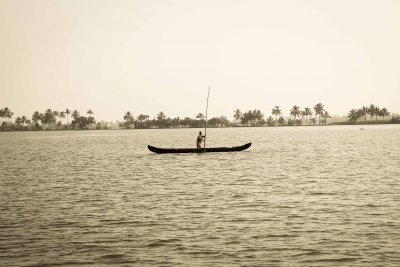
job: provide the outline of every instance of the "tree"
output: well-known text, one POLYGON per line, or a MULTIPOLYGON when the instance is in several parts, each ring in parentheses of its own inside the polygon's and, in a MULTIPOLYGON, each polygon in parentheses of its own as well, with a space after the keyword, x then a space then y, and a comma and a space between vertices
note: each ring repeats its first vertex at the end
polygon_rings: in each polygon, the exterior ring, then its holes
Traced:
POLYGON ((357 113, 357 110, 354 109, 350 110, 350 111, 347 116, 349 119, 348 121, 352 123, 355 123, 358 119, 360 115, 361 114, 357 113))
POLYGON ((219 123, 221 127, 226 127, 227 124, 228 126, 229 120, 225 117, 227 116, 221 116, 217 119, 219 119, 219 123))
POLYGON ((20 128, 21 124, 21 119, 22 118, 18 117, 16 118, 15 119, 15 123, 17 126, 17 128, 20 128))
POLYGON ((54 115, 53 111, 49 108, 45 111, 42 122, 46 125, 48 125, 54 122, 55 123, 54 115))
POLYGON ((53 122, 55 125, 57 118, 58 116, 59 118, 59 112, 57 111, 53 111, 53 122))
POLYGON ((363 106, 360 111, 360 115, 363 117, 365 122, 366 122, 366 117, 368 113, 368 107, 364 106, 363 106))
POLYGON ((305 116, 306 118, 306 125, 308 125, 307 120, 308 116, 311 116, 312 114, 312 112, 310 108, 306 107, 304 110, 303 112, 302 110, 302 116, 305 116))
POLYGON ((385 107, 381 109, 380 112, 380 117, 381 115, 383 117, 383 121, 385 116, 390 116, 390 112, 388 112, 388 111, 385 107))
POLYGON ((234 112, 234 119, 239 122, 242 116, 242 112, 238 109, 237 108, 234 112))
POLYGON ((315 115, 318 115, 318 120, 319 124, 321 124, 320 117, 322 114, 323 116, 324 107, 325 106, 320 103, 316 104, 314 107, 315 115))
POLYGON ((205 119, 205 117, 203 113, 200 113, 196 115, 196 118, 201 120, 204 119, 205 119))
POLYGON ((326 126, 327 120, 328 118, 332 118, 332 117, 329 113, 328 111, 324 111, 323 115, 324 121, 323 122, 326 126))
POLYGON ((293 116, 295 122, 296 120, 297 119, 295 118, 300 117, 301 113, 302 113, 300 109, 301 108, 296 105, 294 105, 290 111, 290 115, 293 116))
POLYGON ((180 125, 180 121, 181 121, 179 117, 175 117, 177 118, 172 118, 174 119, 170 120, 170 126, 173 128, 178 128, 180 125))
POLYGON ((280 116, 278 120, 278 124, 283 125, 287 122, 286 121, 284 117, 282 116, 280 116))
POLYGON ((21 117, 21 122, 24 126, 26 122, 27 124, 28 119, 24 116, 21 117))
POLYGON ((0 109, 0 116, 2 123, 3 121, 4 116, 5 118, 5 113, 4 109, 0 109))
POLYGON ((272 111, 272 115, 275 115, 276 117, 276 121, 278 124, 278 116, 282 115, 281 110, 280 111, 279 106, 275 106, 274 110, 273 108, 272 111))
POLYGON ((219 119, 218 117, 214 117, 208 120, 208 124, 212 127, 217 127, 219 124, 219 119))
POLYGON ((71 113, 73 114, 71 116, 75 119, 73 120, 77 120, 80 116, 79 111, 75 110, 71 113))
POLYGON ((32 120, 34 123, 38 123, 39 120, 40 122, 40 113, 37 111, 35 111, 32 116, 32 120))
POLYGON ((3 110, 3 114, 5 115, 2 115, 6 118, 6 122, 11 122, 12 117, 14 113, 7 107, 6 106, 3 110))
POLYGON ((196 119, 199 119, 199 123, 198 126, 201 127, 205 121, 204 118, 205 120, 205 115, 202 113, 200 113, 196 115, 196 119))
POLYGON ((61 120, 61 122, 64 117, 65 119, 65 113, 66 112, 62 111, 59 113, 59 117, 61 120))
POLYGON ((256 110, 256 109, 252 111, 250 109, 248 112, 244 113, 241 119, 241 124, 244 125, 259 126, 263 125, 265 124, 265 120, 263 119, 264 115, 262 114, 260 110, 256 110))
POLYGON ((377 119, 380 113, 380 108, 377 106, 376 105, 374 112, 376 119, 376 123, 377 121, 377 119))
POLYGON ((80 130, 84 129, 87 129, 87 127, 89 124, 89 119, 87 117, 81 116, 77 116, 79 117, 74 117, 74 119, 71 124, 72 127, 75 128, 76 128, 77 125, 80 130))
POLYGON ((270 116, 268 117, 266 122, 268 126, 274 126, 276 123, 272 116, 270 116))
POLYGON ((139 116, 138 114, 136 121, 134 121, 134 124, 135 128, 140 129, 142 129, 146 127, 147 126, 149 126, 149 115, 140 114, 139 116), (147 125, 146 123, 147 121, 147 125))
POLYGON ((68 115, 72 112, 68 109, 67 108, 65 112, 67 116, 67 122, 69 125, 69 122, 68 115))
POLYGON ((94 114, 92 110, 90 108, 87 112, 88 115, 89 113, 89 117, 92 117, 93 113, 94 114))
POLYGON ((95 118, 94 117, 91 117, 87 118, 87 120, 89 125, 96 124, 95 118))
POLYGON ((188 127, 192 125, 192 119, 190 117, 186 117, 182 120, 182 124, 184 127, 188 127))
POLYGON ((157 123, 160 128, 165 128, 166 124, 165 126, 165 122, 166 116, 162 111, 158 113, 157 116, 157 123))
POLYGON ((312 125, 315 125, 317 120, 316 117, 314 117, 310 119, 310 122, 314 124, 312 125))
POLYGON ((127 111, 123 118, 124 118, 125 122, 126 129, 127 128, 129 127, 130 129, 131 124, 132 126, 134 121, 132 113, 129 111, 127 111))
POLYGON ((369 107, 367 108, 367 112, 371 117, 371 124, 372 122, 372 118, 375 114, 375 106, 371 103, 369 107))

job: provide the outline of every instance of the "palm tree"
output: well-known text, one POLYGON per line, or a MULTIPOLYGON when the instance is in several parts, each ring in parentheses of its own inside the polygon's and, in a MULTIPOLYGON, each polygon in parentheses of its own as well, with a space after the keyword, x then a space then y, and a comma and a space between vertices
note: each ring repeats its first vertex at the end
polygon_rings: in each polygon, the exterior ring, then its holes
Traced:
POLYGON ((377 106, 376 106, 374 111, 376 118, 376 123, 377 121, 377 117, 379 116, 380 112, 380 108, 377 106))
POLYGON ((329 118, 333 118, 332 117, 329 113, 330 112, 326 111, 323 113, 324 120, 324 124, 328 123, 327 122, 328 117, 329 118))
POLYGON ((131 112, 129 111, 127 111, 124 117, 125 123, 128 128, 129 124, 132 124, 133 120, 133 116, 131 112))
POLYGON ((37 111, 35 111, 32 116, 32 120, 35 124, 39 122, 38 121, 40 120, 40 113, 37 111))
POLYGON ((318 115, 318 120, 319 124, 321 123, 320 118, 321 115, 323 115, 324 107, 325 106, 320 103, 316 104, 314 107, 315 115, 318 115))
POLYGON ((145 121, 145 120, 149 118, 149 115, 145 115, 141 114, 139 116, 138 114, 137 120, 141 123, 145 121))
POLYGON ((164 128, 165 125, 164 124, 165 118, 166 120, 166 114, 165 116, 164 111, 163 113, 162 111, 158 113, 157 116, 157 123, 159 127, 164 128))
MULTIPOLYGON (((203 113, 199 113, 196 115, 196 119, 200 119, 199 120, 201 124, 204 120, 205 118, 205 116, 203 113)), ((199 124, 200 126, 202 125, 200 124, 199 124)))
POLYGON ((280 116, 278 120, 278 122, 280 125, 284 125, 286 122, 285 118, 282 116, 280 116))
POLYGON ((59 117, 61 120, 61 122, 64 117, 65 119, 65 113, 66 112, 62 111, 59 113, 59 117))
POLYGON ((353 109, 348 113, 348 116, 346 116, 350 119, 347 121, 354 123, 358 120, 359 116, 359 112, 358 114, 357 110, 353 109))
POLYGON ((310 108, 306 107, 302 113, 302 115, 306 117, 306 126, 307 124, 307 117, 312 115, 312 112, 310 108))
POLYGON ((312 125, 315 125, 317 120, 316 117, 314 117, 310 119, 310 122, 314 124, 312 125))
POLYGON ((2 123, 3 121, 4 116, 5 118, 5 113, 4 109, 1 109, 0 112, 0 116, 2 123))
POLYGON ((89 117, 87 120, 88 124, 91 125, 96 123, 95 119, 93 118, 95 117, 89 117))
POLYGON ((55 117, 55 118, 59 117, 59 112, 57 111, 53 111, 53 117, 55 117))
POLYGON ((300 116, 301 112, 300 107, 299 107, 296 105, 294 105, 290 111, 290 116, 291 114, 294 118, 295 121, 297 117, 300 116))
POLYGON ((368 113, 368 107, 364 106, 361 108, 361 114, 364 118, 364 122, 366 122, 366 117, 368 113))
POLYGON ((45 125, 46 124, 46 120, 44 114, 43 113, 39 113, 39 117, 40 119, 41 125, 45 125))
POLYGON ((270 116, 268 117, 266 122, 268 126, 272 126, 275 125, 275 121, 272 116, 270 116))
POLYGON ((72 110, 72 115, 71 116, 75 119, 73 120, 77 120, 80 116, 79 111, 75 110, 73 112, 72 110))
POLYGON ((202 113, 200 113, 196 115, 196 119, 197 118, 201 120, 205 118, 205 115, 202 113))
POLYGON ((87 112, 87 115, 88 113, 90 118, 93 114, 94 114, 92 110, 90 108, 87 112))
POLYGON ((385 116, 389 116, 390 114, 386 108, 382 108, 380 111, 380 116, 383 116, 383 121, 385 116))
POLYGON ((367 112, 371 117, 371 124, 372 122, 372 118, 375 114, 375 106, 371 103, 369 107, 367 108, 367 112))
POLYGON ((12 115, 15 114, 7 107, 5 107, 3 111, 4 115, 3 115, 6 119, 6 123, 7 121, 11 122, 12 115))
POLYGON ((15 119, 15 123, 19 126, 21 123, 21 119, 22 118, 18 117, 16 118, 15 119))
POLYGON ((49 108, 45 111, 44 116, 44 121, 45 125, 52 123, 53 123, 54 119, 54 115, 53 111, 49 108))
POLYGON ((157 116, 157 120, 161 121, 165 120, 166 116, 162 111, 158 113, 157 116))
POLYGON ((280 111, 279 106, 275 106, 274 110, 273 108, 272 111, 272 115, 275 115, 276 117, 276 121, 279 126, 278 117, 278 116, 282 115, 281 110, 280 111))
POLYGON ((238 121, 239 122, 242 116, 242 112, 238 109, 237 108, 234 112, 234 119, 238 121))
POLYGON ((361 108, 357 110, 356 111, 356 116, 358 121, 358 118, 361 122, 363 118, 365 118, 366 115, 364 114, 366 114, 364 110, 361 108))
POLYGON ((66 109, 65 113, 67 116, 67 122, 69 125, 69 120, 68 115, 72 112, 68 109, 66 109))
POLYGON ((21 122, 24 126, 25 124, 25 122, 26 124, 28 120, 27 117, 23 116, 21 118, 21 122))

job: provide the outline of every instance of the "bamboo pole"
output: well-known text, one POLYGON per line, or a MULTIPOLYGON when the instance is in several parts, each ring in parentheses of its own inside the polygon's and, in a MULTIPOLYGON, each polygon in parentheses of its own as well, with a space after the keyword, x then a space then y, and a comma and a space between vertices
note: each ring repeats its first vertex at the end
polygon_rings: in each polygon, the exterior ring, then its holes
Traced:
POLYGON ((208 103, 210 88, 210 84, 209 87, 207 101, 206 113, 205 126, 205 132, 204 137, 205 135, 204 140, 204 152, 206 148, 206 135, 207 123, 207 119, 208 103))

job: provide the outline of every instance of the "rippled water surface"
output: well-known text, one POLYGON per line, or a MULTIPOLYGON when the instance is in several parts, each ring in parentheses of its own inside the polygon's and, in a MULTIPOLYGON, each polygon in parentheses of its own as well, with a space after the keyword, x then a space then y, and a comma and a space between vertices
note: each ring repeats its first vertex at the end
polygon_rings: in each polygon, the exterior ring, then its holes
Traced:
POLYGON ((158 155, 147 150, 148 143, 158 147, 194 147, 198 129, 36 132, 0 133, 0 266, 180 266, 400 266, 400 127, 396 125, 372 125, 361 131, 355 126, 235 128, 207 129, 207 146, 234 146, 252 142, 252 146, 247 151, 227 153, 158 155))

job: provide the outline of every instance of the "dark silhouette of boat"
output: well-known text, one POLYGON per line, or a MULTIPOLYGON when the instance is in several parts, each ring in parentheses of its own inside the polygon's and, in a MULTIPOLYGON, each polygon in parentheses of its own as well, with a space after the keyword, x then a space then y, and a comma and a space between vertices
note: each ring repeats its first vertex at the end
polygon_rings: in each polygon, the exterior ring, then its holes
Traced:
POLYGON ((216 147, 196 149, 197 148, 159 148, 152 146, 148 145, 148 149, 153 152, 160 154, 167 153, 200 153, 221 152, 228 152, 241 151, 246 149, 250 147, 252 143, 248 143, 246 144, 241 146, 231 147, 216 147))

